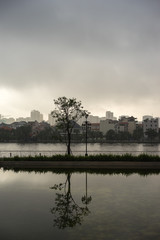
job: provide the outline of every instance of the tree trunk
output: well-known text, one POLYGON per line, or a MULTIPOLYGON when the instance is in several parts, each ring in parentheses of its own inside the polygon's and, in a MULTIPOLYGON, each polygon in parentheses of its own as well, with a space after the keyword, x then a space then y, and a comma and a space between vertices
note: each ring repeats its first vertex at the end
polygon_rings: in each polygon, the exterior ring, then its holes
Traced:
POLYGON ((71 141, 71 136, 68 130, 68 138, 67 151, 68 155, 71 155, 71 147, 70 149, 71 141))
POLYGON ((71 155, 70 143, 68 143, 67 148, 67 154, 70 155, 71 155))

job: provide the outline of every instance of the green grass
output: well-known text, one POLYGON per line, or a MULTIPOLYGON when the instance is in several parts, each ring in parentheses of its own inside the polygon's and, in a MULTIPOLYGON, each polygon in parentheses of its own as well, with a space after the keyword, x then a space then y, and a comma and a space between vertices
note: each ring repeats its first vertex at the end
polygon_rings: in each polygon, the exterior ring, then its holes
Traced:
POLYGON ((81 156, 76 156, 70 155, 72 156, 66 155, 54 155, 49 157, 47 156, 34 156, 36 157, 31 156, 21 157, 17 156, 13 157, 6 157, 0 158, 0 161, 45 161, 43 162, 48 161, 121 161, 148 162, 160 162, 160 156, 156 155, 151 155, 143 154, 136 156, 130 155, 132 154, 116 155, 106 155, 98 154, 100 155, 81 156))

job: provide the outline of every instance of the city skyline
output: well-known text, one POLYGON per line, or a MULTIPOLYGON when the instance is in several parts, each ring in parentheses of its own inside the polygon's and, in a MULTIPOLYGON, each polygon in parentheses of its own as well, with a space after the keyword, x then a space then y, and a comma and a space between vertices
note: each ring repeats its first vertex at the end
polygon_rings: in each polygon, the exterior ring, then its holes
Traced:
POLYGON ((63 1, 53 0, 42 1, 36 0, 21 1, 17 0, 11 1, 0 1, 0 49, 1 53, 0 64, 0 104, 1 114, 6 115, 10 115, 16 118, 20 116, 27 117, 31 109, 37 109, 44 114, 46 120, 49 112, 54 109, 53 99, 63 96, 71 98, 74 97, 82 101, 82 105, 93 115, 97 115, 102 117, 107 109, 112 110, 117 116, 124 115, 134 115, 140 121, 143 115, 151 115, 156 117, 160 116, 160 110, 159 106, 160 100, 159 89, 160 83, 159 78, 160 74, 160 70, 159 66, 160 58, 159 52, 160 48, 160 16, 159 12, 160 8, 160 2, 155 0, 151 1, 145 0, 140 1, 122 0, 84 0, 80 1, 76 0, 63 1))
MULTIPOLYGON (((51 112, 48 113, 46 118, 45 118, 43 113, 38 110, 32 109, 34 110, 30 110, 30 113, 26 116, 19 116, 15 118, 14 116, 8 115, 3 115, 3 113, 0 113, 0 121, 4 119, 9 120, 13 119, 15 120, 11 122, 18 121, 27 121, 25 122, 32 121, 36 121, 40 122, 44 121, 49 122, 54 122, 55 125, 55 120, 52 116, 51 112)), ((128 115, 121 114, 118 116, 117 114, 115 117, 115 113, 110 111, 111 110, 108 110, 104 112, 103 116, 94 115, 89 113, 88 120, 89 121, 93 123, 97 123, 101 121, 106 119, 117 120, 121 119, 123 117, 127 118, 129 117, 133 117, 139 122, 141 122, 146 119, 159 118, 160 120, 160 116, 155 116, 147 114, 140 117, 142 118, 138 119, 134 114, 128 115)), ((83 117, 83 118, 79 120, 80 124, 85 120, 85 117, 83 117)))

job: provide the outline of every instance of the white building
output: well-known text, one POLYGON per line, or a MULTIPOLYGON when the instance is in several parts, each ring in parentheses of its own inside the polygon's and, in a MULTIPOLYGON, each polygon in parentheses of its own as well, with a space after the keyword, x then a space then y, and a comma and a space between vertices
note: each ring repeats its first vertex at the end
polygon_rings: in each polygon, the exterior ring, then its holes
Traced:
POLYGON ((97 116, 89 115, 87 119, 89 122, 94 123, 100 123, 100 118, 97 116))
POLYGON ((150 120, 154 117, 150 115, 144 115, 142 119, 143 122, 145 119, 150 119, 150 120))
POLYGON ((115 132, 115 126, 117 121, 109 120, 111 119, 107 119, 105 120, 101 120, 100 123, 100 133, 101 131, 104 135, 110 130, 114 130, 115 132))
POLYGON ((113 112, 109 111, 106 111, 106 119, 110 119, 113 120, 113 112))
POLYGON ((31 113, 30 117, 31 115, 30 119, 31 117, 31 121, 33 121, 42 122, 43 120, 43 113, 42 115, 39 111, 35 110, 32 110, 31 113))
POLYGON ((100 121, 102 121, 106 120, 106 117, 100 117, 100 121))
POLYGON ((121 116, 116 126, 116 130, 117 134, 119 132, 127 132, 131 134, 133 134, 133 133, 136 128, 137 124, 136 117, 135 119, 132 115, 131 117, 121 116))
MULTIPOLYGON (((87 119, 87 121, 89 121, 91 123, 100 123, 100 118, 97 116, 89 115, 87 119)), ((86 118, 85 117, 81 117, 83 118, 79 119, 78 124, 81 126, 82 125, 85 120, 86 122, 86 118)))
POLYGON ((20 117, 15 119, 17 120, 15 121, 19 122, 23 121, 27 122, 31 121, 31 118, 29 117, 23 118, 25 117, 20 117))
POLYGON ((56 119, 52 116, 51 112, 49 115, 48 113, 48 123, 52 126, 56 125, 56 119))
POLYGON ((144 120, 143 123, 143 130, 145 138, 147 135, 145 133, 149 130, 151 130, 149 129, 153 130, 158 133, 159 131, 159 118, 154 118, 148 119, 148 118, 144 120))
POLYGON ((0 123, 3 123, 10 124, 16 121, 15 120, 14 118, 1 118, 0 121, 0 123))

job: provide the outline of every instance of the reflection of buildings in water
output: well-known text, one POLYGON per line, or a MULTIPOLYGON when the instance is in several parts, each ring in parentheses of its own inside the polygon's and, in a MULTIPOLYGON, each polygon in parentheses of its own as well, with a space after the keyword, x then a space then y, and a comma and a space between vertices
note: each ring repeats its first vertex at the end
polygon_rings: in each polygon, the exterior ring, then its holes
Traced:
POLYGON ((56 206, 51 209, 51 212, 54 216, 54 226, 58 227, 59 229, 63 229, 69 227, 73 227, 77 225, 81 225, 83 220, 83 217, 88 215, 90 212, 87 206, 91 201, 92 200, 91 196, 89 197, 88 198, 87 191, 87 172, 86 175, 86 191, 85 195, 81 199, 83 204, 86 204, 83 207, 78 205, 75 201, 72 195, 71 190, 71 173, 68 173, 67 176, 65 183, 56 184, 52 187, 50 188, 56 190, 55 205, 56 206))

